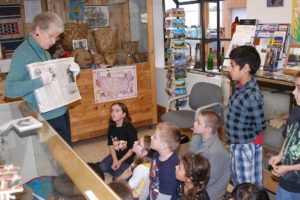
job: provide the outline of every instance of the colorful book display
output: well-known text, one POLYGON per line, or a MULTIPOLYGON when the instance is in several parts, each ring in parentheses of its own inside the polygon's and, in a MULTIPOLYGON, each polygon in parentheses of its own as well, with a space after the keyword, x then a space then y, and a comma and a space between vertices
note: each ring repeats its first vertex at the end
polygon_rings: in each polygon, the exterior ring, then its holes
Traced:
POLYGON ((288 51, 288 47, 290 30, 290 24, 280 24, 276 23, 272 24, 257 24, 256 26, 257 21, 253 20, 252 24, 249 19, 245 25, 242 24, 237 26, 237 29, 233 36, 229 47, 226 53, 225 59, 223 65, 226 66, 230 66, 229 54, 232 49, 238 46, 245 45, 252 45, 256 48, 260 55, 261 59, 261 66, 263 70, 272 72, 277 71, 283 69, 288 51))
MULTIPOLYGON (((165 63, 168 70, 166 78, 167 78, 166 91, 169 97, 183 95, 187 93, 186 84, 186 54, 185 31, 185 14, 183 8, 175 8, 169 10, 166 12, 164 29, 165 27, 165 63)), ((178 101, 176 107, 179 106, 185 105, 186 100, 178 101)))
POLYGON ((256 29, 255 37, 253 40, 253 44, 258 51, 261 57, 261 66, 263 66, 263 70, 272 72, 275 71, 282 70, 285 63, 285 60, 288 52, 288 45, 290 30, 290 24, 257 24, 256 29))

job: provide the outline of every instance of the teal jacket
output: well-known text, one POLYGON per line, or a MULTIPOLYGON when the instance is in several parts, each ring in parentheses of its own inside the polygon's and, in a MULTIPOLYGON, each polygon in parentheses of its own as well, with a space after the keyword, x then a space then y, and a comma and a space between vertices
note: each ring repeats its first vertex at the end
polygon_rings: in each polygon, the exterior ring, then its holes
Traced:
MULTIPOLYGON (((26 65, 36 62, 46 61, 52 59, 49 53, 43 49, 41 47, 30 35, 27 40, 26 40, 15 50, 13 55, 11 61, 10 69, 6 79, 5 84, 4 92, 6 97, 15 98, 22 97, 24 101, 30 103, 37 112, 38 108, 35 98, 34 94, 34 90, 44 86, 39 78, 33 79, 31 81, 26 65)), ((48 120, 56 118, 63 115, 66 111, 66 107, 64 106, 54 110, 41 114, 44 119, 48 120)))

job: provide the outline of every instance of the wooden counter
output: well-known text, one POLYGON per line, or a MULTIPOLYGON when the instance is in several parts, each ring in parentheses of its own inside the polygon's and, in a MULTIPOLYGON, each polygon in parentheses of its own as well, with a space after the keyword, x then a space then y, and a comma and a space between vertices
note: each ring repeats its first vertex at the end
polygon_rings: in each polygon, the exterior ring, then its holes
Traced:
MULTIPOLYGON (((113 102, 99 103, 95 103, 92 70, 87 70, 85 71, 81 71, 77 79, 77 83, 79 88, 82 99, 71 105, 69 110, 71 119, 72 137, 73 142, 107 134, 108 120, 110 116, 110 107, 113 102)), ((122 100, 127 106, 135 127, 149 126, 157 123, 156 93, 155 83, 151 82, 156 80, 151 77, 152 70, 149 63, 140 63, 136 65, 137 71, 137 76, 138 96, 134 98, 122 100)))
MULTIPOLYGON (((291 75, 282 74, 284 73, 281 71, 275 72, 271 72, 260 70, 258 70, 255 75, 257 81, 260 87, 267 87, 280 90, 286 91, 290 91, 294 90, 294 77, 291 75)), ((230 72, 225 68, 222 72, 222 75, 229 77, 230 72)))

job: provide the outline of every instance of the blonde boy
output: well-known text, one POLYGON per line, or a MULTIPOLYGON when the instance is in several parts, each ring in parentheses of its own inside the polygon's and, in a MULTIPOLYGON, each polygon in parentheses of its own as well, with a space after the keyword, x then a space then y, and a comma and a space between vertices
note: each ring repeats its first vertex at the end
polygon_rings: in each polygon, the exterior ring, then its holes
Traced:
POLYGON ((155 130, 154 134, 151 138, 151 144, 150 146, 152 149, 157 151, 152 158, 150 172, 150 184, 149 191, 151 200, 176 200, 176 194, 177 182, 175 174, 175 166, 179 164, 179 160, 175 152, 175 150, 179 145, 180 136, 181 134, 179 129, 174 125, 168 122, 163 122, 158 124, 155 130))
POLYGON ((279 154, 271 157, 269 164, 273 167, 272 174, 278 177, 280 177, 278 190, 275 199, 279 200, 300 199, 300 72, 298 72, 295 78, 295 89, 293 92, 297 105, 294 109, 290 111, 288 119, 285 128, 283 132, 283 136, 285 139, 279 154))
POLYGON ((212 111, 201 111, 194 123, 194 131, 191 142, 189 148, 190 151, 196 154, 201 154, 209 160, 211 167, 211 175, 207 187, 207 191, 211 200, 215 200, 221 198, 225 194, 227 186, 230 176, 230 159, 229 154, 224 147, 218 136, 218 130, 221 125, 221 120, 219 116, 216 112, 212 111))

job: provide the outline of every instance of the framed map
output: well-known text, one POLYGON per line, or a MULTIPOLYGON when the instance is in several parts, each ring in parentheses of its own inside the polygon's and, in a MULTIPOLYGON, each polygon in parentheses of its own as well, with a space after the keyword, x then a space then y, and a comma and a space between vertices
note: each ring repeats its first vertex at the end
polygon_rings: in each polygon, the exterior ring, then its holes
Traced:
POLYGON ((137 97, 137 80, 136 65, 119 67, 110 68, 93 70, 93 79, 94 87, 95 103, 100 103, 118 100, 132 98, 137 97))

